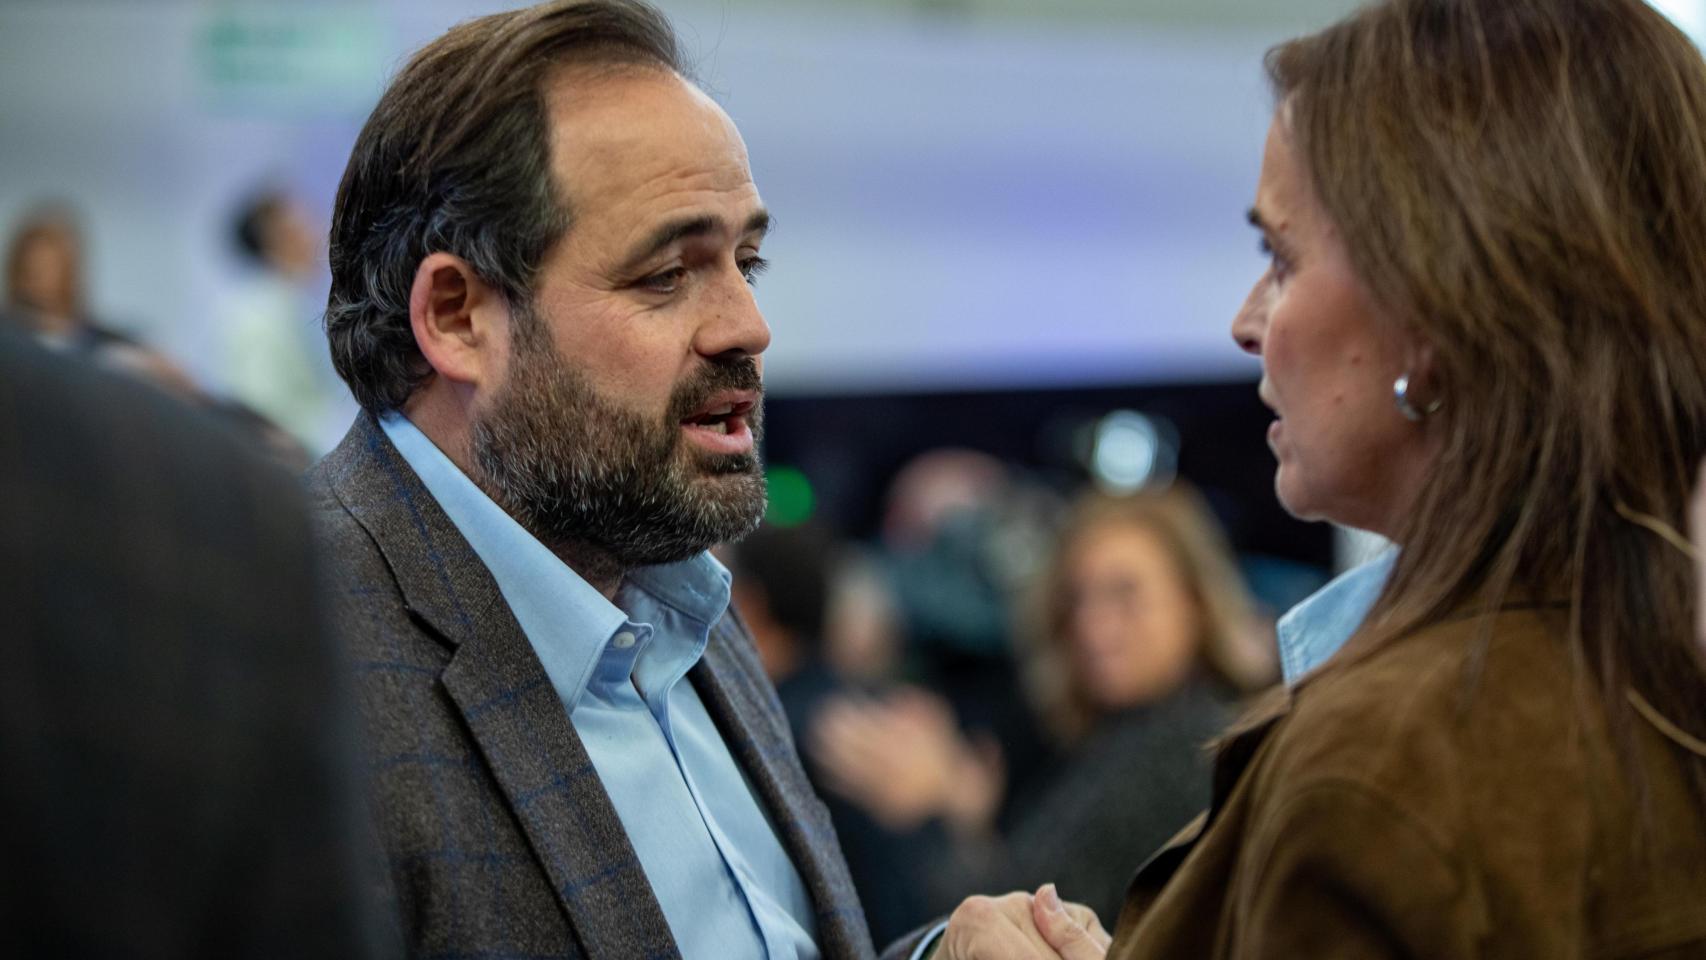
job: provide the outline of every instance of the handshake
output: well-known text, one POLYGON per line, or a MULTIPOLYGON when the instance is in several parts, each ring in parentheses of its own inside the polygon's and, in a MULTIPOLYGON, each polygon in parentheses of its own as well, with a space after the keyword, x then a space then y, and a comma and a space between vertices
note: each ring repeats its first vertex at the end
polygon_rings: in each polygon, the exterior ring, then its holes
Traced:
POLYGON ((1089 907, 1061 901, 1053 884, 1045 884, 1034 894, 1016 892, 997 897, 979 896, 966 899, 952 914, 943 936, 929 956, 934 960, 1099 960, 1107 955, 1111 938, 1089 907))

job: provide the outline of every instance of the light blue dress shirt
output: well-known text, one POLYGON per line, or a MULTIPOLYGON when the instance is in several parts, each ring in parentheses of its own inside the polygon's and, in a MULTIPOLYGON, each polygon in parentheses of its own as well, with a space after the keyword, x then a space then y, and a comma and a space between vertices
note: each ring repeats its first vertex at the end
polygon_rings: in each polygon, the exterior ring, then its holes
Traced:
POLYGON ((1394 547, 1363 564, 1346 571, 1287 612, 1275 625, 1283 677, 1289 687, 1335 654, 1363 623, 1385 585, 1395 563, 1397 551, 1394 547))
POLYGON ((690 960, 753 957, 808 960, 819 958, 812 901, 789 855, 686 675, 705 651, 711 626, 725 613, 730 597, 730 573, 710 555, 630 572, 611 603, 525 530, 491 500, 406 418, 392 414, 380 419, 381 427, 491 573, 552 683, 628 835, 682 954, 690 960))

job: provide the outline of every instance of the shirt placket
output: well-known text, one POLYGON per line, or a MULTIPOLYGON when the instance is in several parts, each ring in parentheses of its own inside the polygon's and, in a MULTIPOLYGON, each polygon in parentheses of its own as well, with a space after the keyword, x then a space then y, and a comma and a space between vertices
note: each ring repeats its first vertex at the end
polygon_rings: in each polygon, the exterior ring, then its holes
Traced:
MULTIPOLYGON (((749 865, 723 831, 683 758, 672 727, 670 704, 675 688, 685 677, 686 670, 680 670, 658 690, 649 696, 634 682, 632 686, 646 704, 663 735, 697 811, 734 882, 748 911, 749 918, 763 943, 767 958, 780 958, 786 955, 779 946, 776 933, 762 919, 754 901, 753 887, 756 881, 749 865)), ((698 647, 701 651, 708 638, 708 628, 696 630, 698 647)))

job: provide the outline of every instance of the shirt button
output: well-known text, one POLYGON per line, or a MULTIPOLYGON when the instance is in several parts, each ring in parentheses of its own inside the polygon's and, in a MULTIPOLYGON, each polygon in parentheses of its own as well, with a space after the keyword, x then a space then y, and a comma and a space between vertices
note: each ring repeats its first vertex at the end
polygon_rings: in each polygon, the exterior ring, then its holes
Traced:
POLYGON ((613 646, 617 649, 625 650, 633 646, 636 641, 634 634, 624 631, 615 635, 612 641, 613 646))

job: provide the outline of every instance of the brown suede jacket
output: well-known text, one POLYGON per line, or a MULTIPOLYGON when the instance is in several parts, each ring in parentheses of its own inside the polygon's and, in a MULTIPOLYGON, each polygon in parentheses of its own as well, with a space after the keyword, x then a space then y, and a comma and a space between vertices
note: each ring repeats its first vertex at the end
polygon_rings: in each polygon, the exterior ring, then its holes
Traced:
POLYGON ((1635 720, 1646 795, 1630 783, 1613 749, 1600 699, 1573 669, 1559 608, 1508 608, 1497 613, 1467 614, 1359 656, 1354 648, 1296 689, 1279 715, 1228 740, 1217 762, 1213 807, 1138 873, 1118 920, 1112 959, 1251 960, 1306 958, 1706 958, 1706 819, 1690 798, 1679 762, 1685 748, 1642 719, 1635 720))

